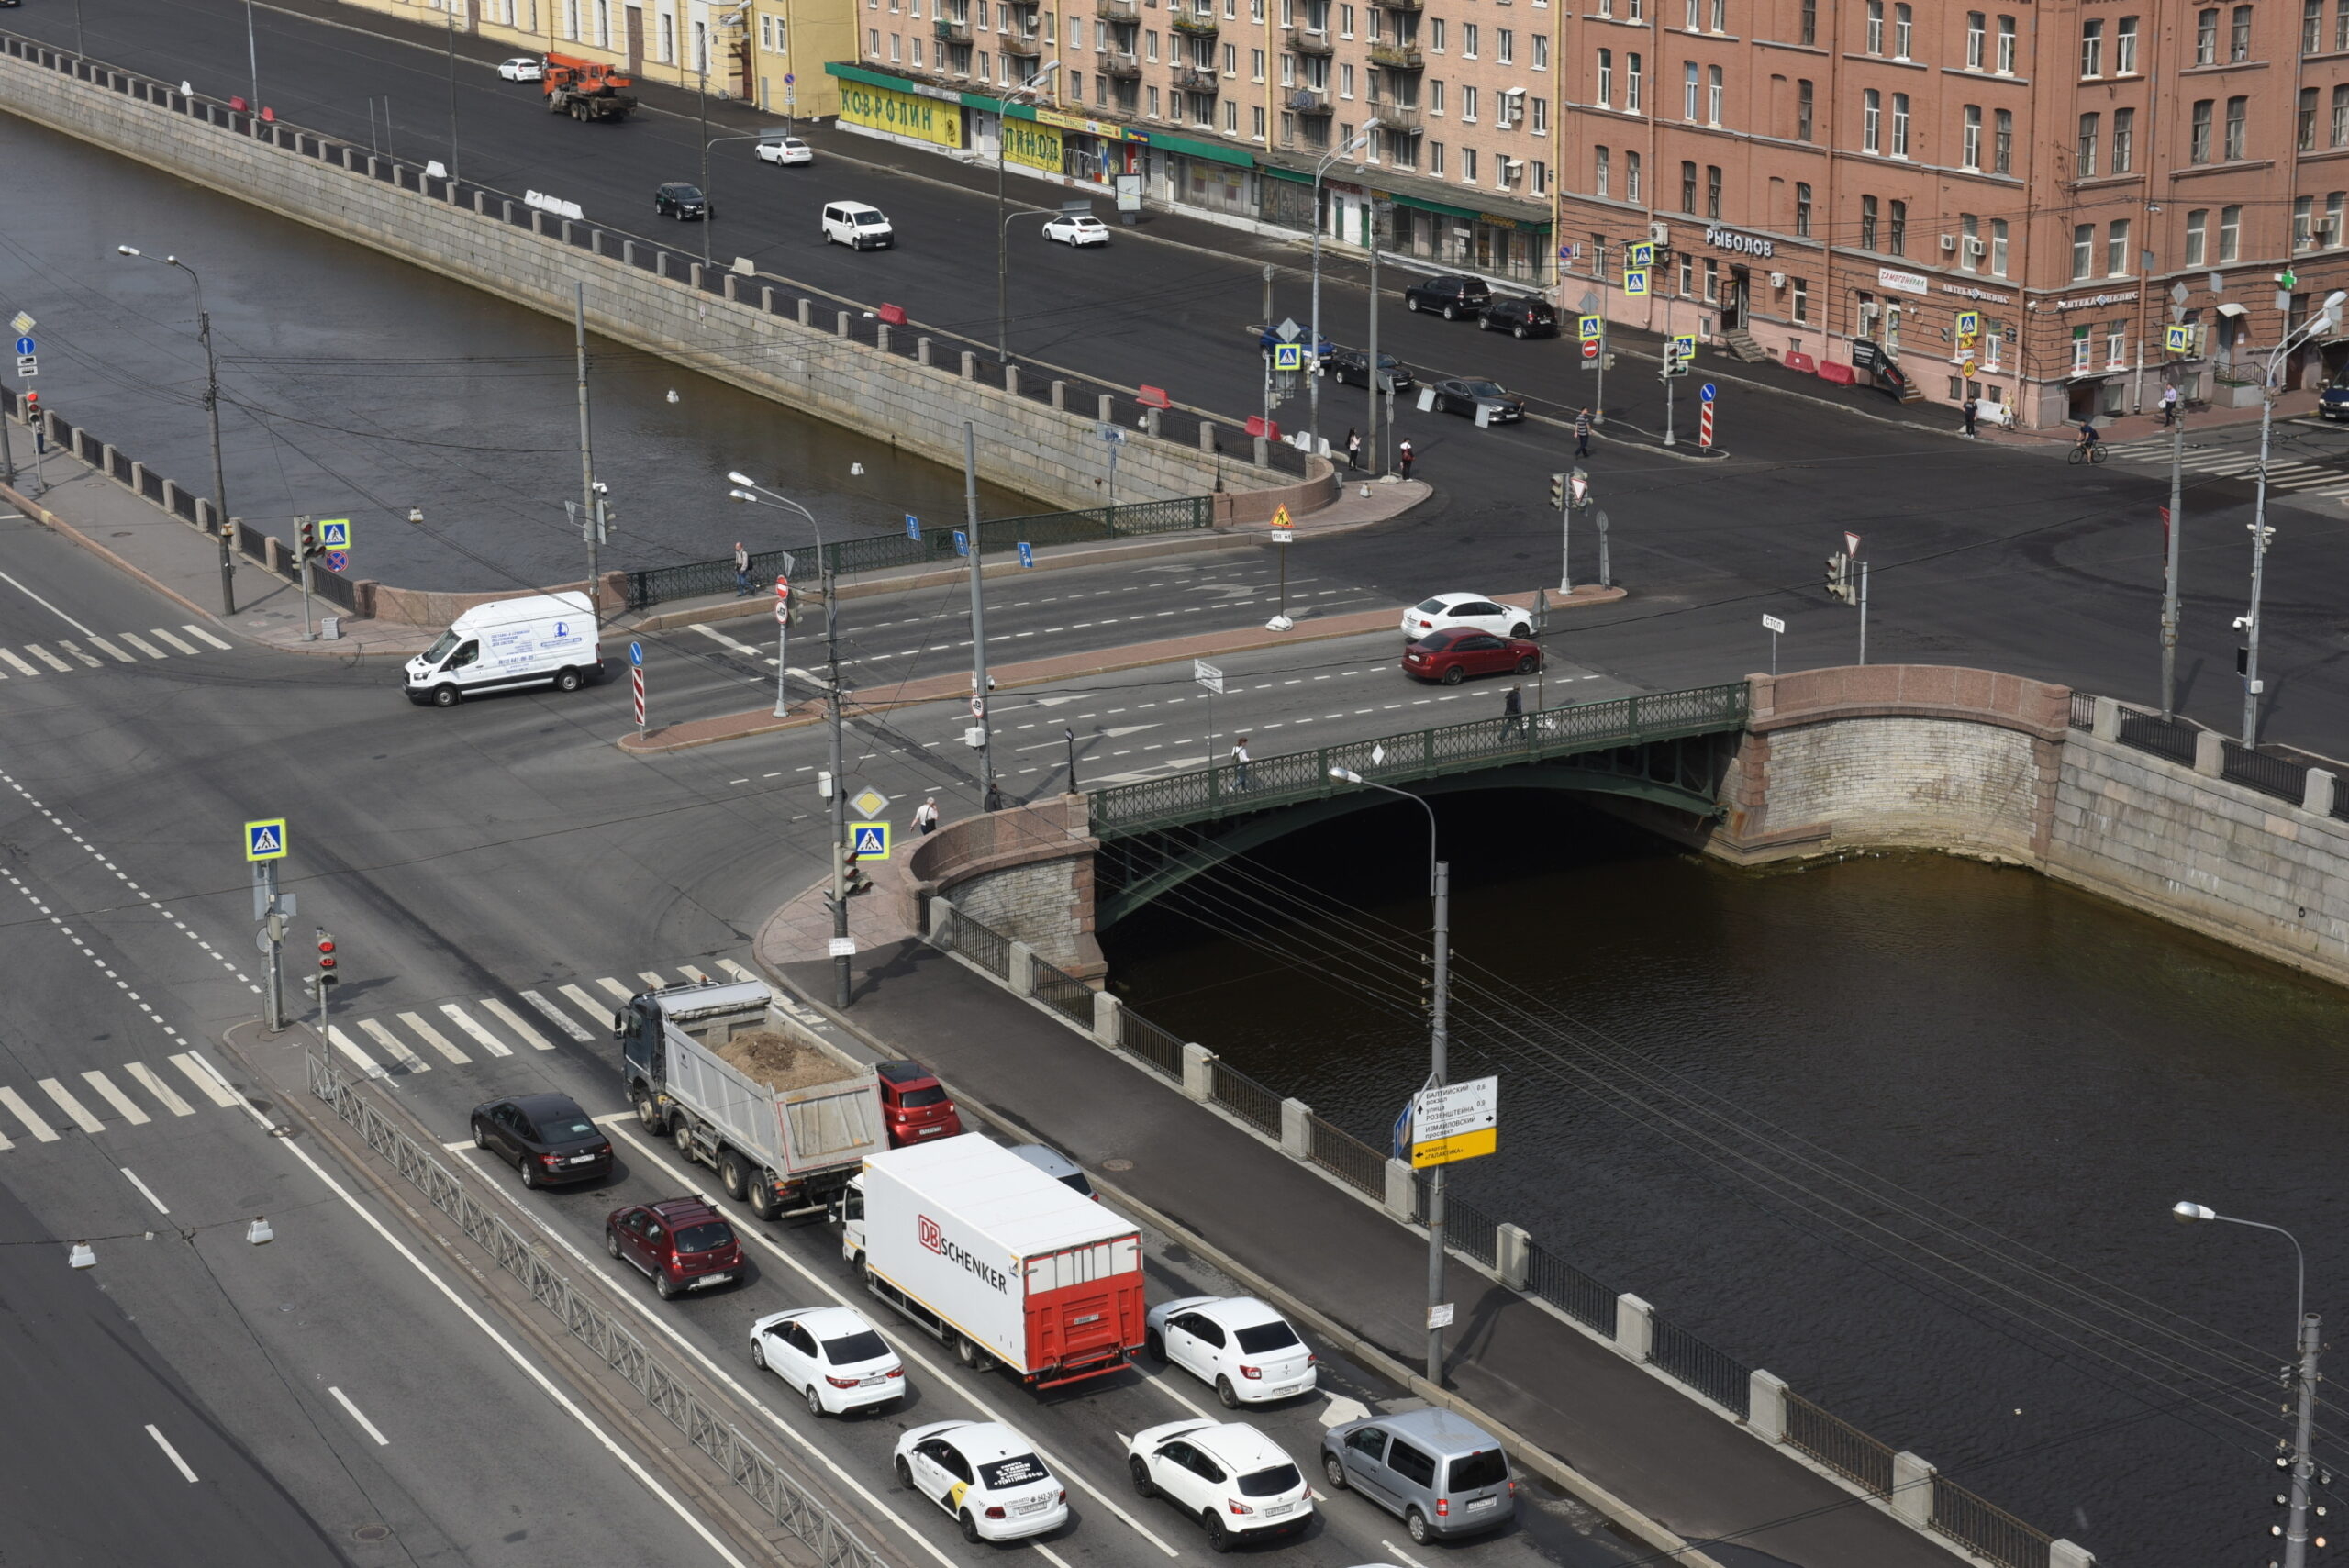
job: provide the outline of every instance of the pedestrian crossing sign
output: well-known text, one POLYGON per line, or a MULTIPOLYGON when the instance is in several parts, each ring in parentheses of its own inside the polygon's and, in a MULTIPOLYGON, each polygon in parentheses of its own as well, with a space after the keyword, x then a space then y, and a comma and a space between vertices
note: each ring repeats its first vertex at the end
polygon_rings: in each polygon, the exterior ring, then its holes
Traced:
POLYGON ((1649 295, 1649 271, 1645 268, 1626 268, 1623 276, 1623 290, 1626 295, 1631 297, 1643 297, 1649 295))
POLYGON ((891 857, 891 824, 885 822, 854 822, 850 824, 852 851, 859 861, 888 861, 891 857))
POLYGON ((2174 354, 2186 354, 2192 351, 2194 328, 2189 325, 2170 325, 2165 329, 2165 350, 2174 354))
POLYGON ((1579 317, 1579 340, 1586 342, 1596 341, 1601 338, 1603 327, 1602 317, 1597 315, 1584 315, 1579 317))
POLYGON ((283 859, 288 854, 285 818, 248 821, 244 826, 246 860, 256 862, 283 859))
POLYGON ((1626 267, 1644 271, 1653 266, 1654 246, 1652 241, 1636 241, 1626 245, 1626 267))
POLYGON ((1955 323, 1955 335, 1963 339, 1972 339, 1978 337, 1980 329, 1980 313, 1976 311, 1964 311, 1957 314, 1955 323))
POLYGON ((1303 345, 1296 343, 1279 343, 1273 348, 1274 368, 1276 372, 1297 373, 1303 370, 1303 345))
POLYGON ((351 548, 351 527, 349 519, 320 519, 317 525, 318 549, 325 550, 346 550, 351 548))

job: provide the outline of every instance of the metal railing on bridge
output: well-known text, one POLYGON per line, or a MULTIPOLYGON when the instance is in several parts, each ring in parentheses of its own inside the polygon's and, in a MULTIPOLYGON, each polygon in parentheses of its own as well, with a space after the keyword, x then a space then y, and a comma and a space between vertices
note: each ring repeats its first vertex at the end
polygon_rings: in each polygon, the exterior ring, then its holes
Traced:
POLYGON ((1245 764, 1224 762, 1196 771, 1097 790, 1090 795, 1092 832, 1106 839, 1328 797, 1352 787, 1330 777, 1330 768, 1343 766, 1379 783, 1397 783, 1604 751, 1739 728, 1748 717, 1748 687, 1739 683, 1558 706, 1510 718, 1495 717, 1252 760, 1245 764))

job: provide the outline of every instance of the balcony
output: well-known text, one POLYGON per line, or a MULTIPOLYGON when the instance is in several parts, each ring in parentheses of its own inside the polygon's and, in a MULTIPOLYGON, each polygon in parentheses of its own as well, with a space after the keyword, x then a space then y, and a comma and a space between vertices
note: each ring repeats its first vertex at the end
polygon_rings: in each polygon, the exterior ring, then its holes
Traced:
POLYGON ((1422 10, 1424 0, 1376 0, 1376 4, 1381 7, 1394 12, 1417 14, 1422 10))
POLYGON ((1041 36, 1031 18, 1026 25, 1025 30, 998 36, 997 46, 999 53, 1017 58, 1040 58, 1041 53, 1041 36))
POLYGON ((1369 113, 1377 119, 1382 129, 1397 134, 1418 134, 1423 130, 1422 111, 1419 105, 1403 105, 1389 102, 1372 105, 1369 113))
POLYGON ((1097 69, 1099 73, 1117 81, 1131 81, 1139 79, 1141 73, 1141 65, 1137 56, 1130 51, 1117 51, 1103 50, 1097 51, 1097 69))
POLYGON ((1318 89, 1299 87, 1288 91, 1285 106, 1297 115, 1309 117, 1327 117, 1332 113, 1331 98, 1328 88, 1318 89))
POLYGON ((1177 11, 1171 13, 1169 20, 1171 28, 1176 32, 1194 37, 1214 38, 1219 31, 1219 22, 1210 11, 1177 11))
POLYGON ((941 17, 934 19, 933 29, 935 37, 938 40, 967 43, 971 37, 971 29, 967 20, 941 17))
POLYGON ((1108 21, 1131 23, 1139 21, 1139 0, 1096 0, 1095 12, 1097 17, 1108 21))
POLYGON ((1424 70, 1424 56, 1420 46, 1415 42, 1374 41, 1369 45, 1368 53, 1371 62, 1387 70, 1416 72, 1424 70))
POLYGON ((1175 90, 1214 95, 1219 92, 1219 79, 1212 69, 1191 66, 1177 66, 1171 76, 1175 90))
POLYGON ((1288 30, 1289 48, 1299 55, 1330 56, 1334 52, 1334 45, 1330 35, 1326 30, 1307 28, 1292 26, 1288 30))

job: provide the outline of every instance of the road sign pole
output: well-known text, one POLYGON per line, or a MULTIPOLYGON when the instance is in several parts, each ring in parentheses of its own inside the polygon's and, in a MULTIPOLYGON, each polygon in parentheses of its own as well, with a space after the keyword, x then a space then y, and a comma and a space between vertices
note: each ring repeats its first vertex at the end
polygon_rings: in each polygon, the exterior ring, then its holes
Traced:
MULTIPOLYGON (((1431 1025, 1431 1088, 1443 1087, 1448 1069, 1449 917, 1450 893, 1448 862, 1439 859, 1432 863, 1433 929, 1431 1025)), ((1443 1336, 1435 1309, 1445 1301, 1445 1167, 1440 1163, 1431 1170, 1428 1186, 1428 1305, 1430 1309, 1426 1352, 1426 1377, 1440 1389, 1442 1384, 1443 1336)))
MULTIPOLYGON (((304 641, 314 640, 316 636, 313 625, 312 598, 312 565, 310 554, 303 551, 299 564, 299 577, 305 627, 304 641)), ((297 547, 311 519, 305 516, 296 518, 297 547)))
POLYGON ((1667 341, 1666 351, 1666 409, 1665 426, 1663 437, 1663 445, 1669 448, 1676 444, 1675 429, 1674 397, 1675 378, 1672 373, 1674 351, 1667 341))
POLYGON ((265 933, 267 940, 267 979, 266 1000, 269 1029, 273 1033, 287 1028, 284 997, 282 959, 285 918, 279 909, 275 862, 263 862, 255 866, 264 909, 265 933))
POLYGON ((1866 647, 1868 604, 1868 575, 1867 563, 1864 559, 1859 564, 1859 633, 1858 663, 1864 667, 1867 662, 1866 647))
POLYGON ((787 655, 789 617, 787 576, 779 575, 777 579, 777 634, 778 643, 776 695, 774 716, 778 717, 785 717, 787 712, 787 682, 788 662, 787 655))
POLYGON ((2176 667, 2179 624, 2179 590, 2182 524, 2182 469, 2183 417, 2173 411, 2170 500, 2165 534, 2165 586, 2161 617, 2161 711, 2165 720, 2174 719, 2176 690, 2176 667))
MULTIPOLYGON (((973 708, 981 732, 979 792, 982 810, 993 811, 996 801, 996 777, 992 763, 992 732, 984 615, 981 529, 976 486, 974 424, 966 420, 964 469, 966 524, 969 533, 969 584, 973 641, 973 708)), ((1111 464, 1113 473, 1118 444, 1111 445, 1111 464)))

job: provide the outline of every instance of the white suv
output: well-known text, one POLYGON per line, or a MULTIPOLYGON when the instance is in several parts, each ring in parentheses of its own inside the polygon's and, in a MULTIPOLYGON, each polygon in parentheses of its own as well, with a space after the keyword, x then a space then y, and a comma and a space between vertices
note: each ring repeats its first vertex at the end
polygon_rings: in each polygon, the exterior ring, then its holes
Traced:
POLYGON ((894 229, 886 217, 876 208, 860 202, 831 202, 824 207, 822 220, 823 236, 828 242, 844 244, 857 250, 894 247, 894 229))
POLYGON ((1144 1498, 1162 1496, 1201 1521, 1211 1551, 1225 1553, 1236 1541, 1294 1534, 1308 1527, 1314 1510, 1311 1491, 1298 1467, 1268 1438, 1247 1425, 1194 1420, 1162 1425, 1138 1433, 1129 1442, 1129 1468, 1136 1492, 1144 1498))

